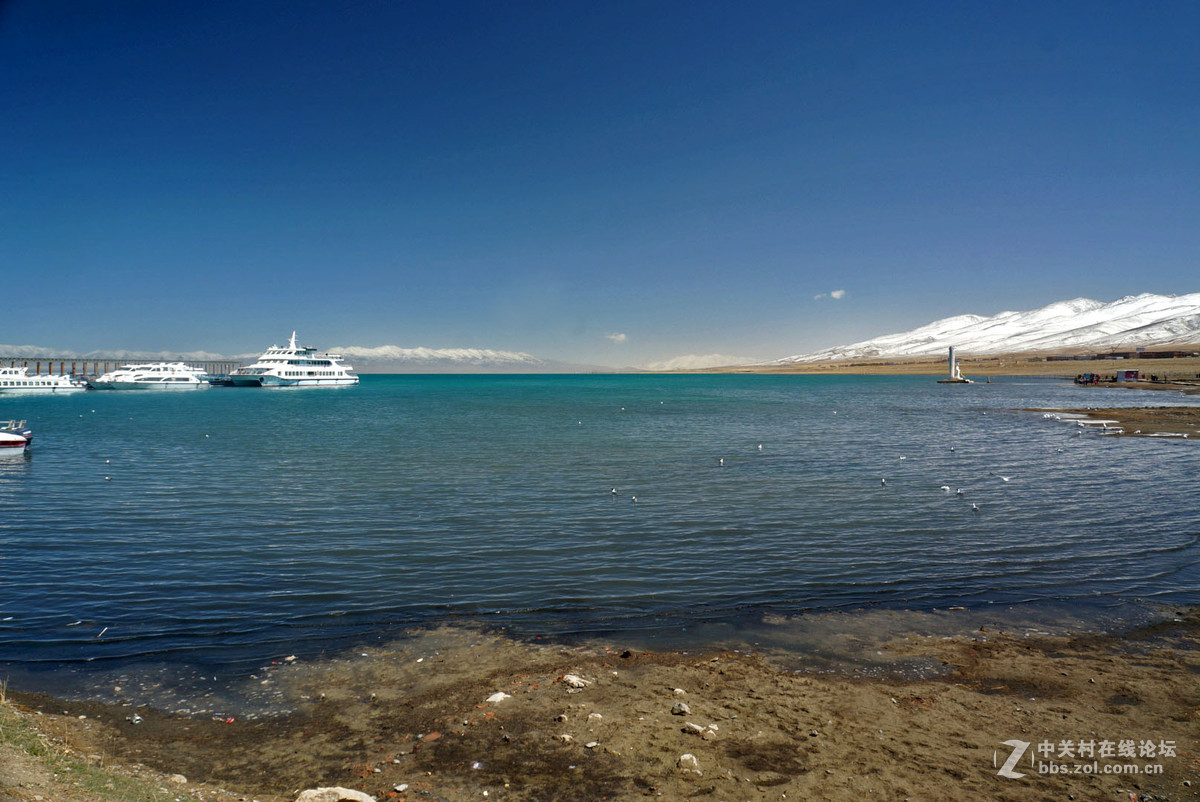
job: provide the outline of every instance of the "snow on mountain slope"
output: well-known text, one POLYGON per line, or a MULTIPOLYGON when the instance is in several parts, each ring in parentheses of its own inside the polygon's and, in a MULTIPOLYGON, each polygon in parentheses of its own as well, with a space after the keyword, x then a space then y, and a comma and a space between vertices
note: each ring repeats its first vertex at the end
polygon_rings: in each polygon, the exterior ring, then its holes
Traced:
POLYGON ((1122 349, 1156 346, 1200 344, 1200 293, 1176 296, 1145 294, 1126 297, 1110 303, 1081 298, 1053 303, 1038 309, 1024 312, 1006 311, 993 316, 961 315, 940 320, 907 332, 886 335, 866 341, 773 361, 769 365, 870 358, 941 355, 952 345, 962 354, 977 354, 1076 349, 1122 349))

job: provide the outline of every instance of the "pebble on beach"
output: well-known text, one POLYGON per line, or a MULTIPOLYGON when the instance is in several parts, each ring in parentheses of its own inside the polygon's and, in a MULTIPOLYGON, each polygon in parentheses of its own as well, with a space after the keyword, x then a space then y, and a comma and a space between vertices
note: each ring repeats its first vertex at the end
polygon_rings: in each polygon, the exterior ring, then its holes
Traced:
POLYGON ((324 787, 306 790, 297 797, 296 802, 377 802, 376 798, 362 792, 337 786, 335 787, 324 787))
POLYGON ((593 681, 585 679, 577 674, 572 673, 568 673, 561 676, 561 681, 569 687, 576 689, 582 689, 593 684, 593 681))

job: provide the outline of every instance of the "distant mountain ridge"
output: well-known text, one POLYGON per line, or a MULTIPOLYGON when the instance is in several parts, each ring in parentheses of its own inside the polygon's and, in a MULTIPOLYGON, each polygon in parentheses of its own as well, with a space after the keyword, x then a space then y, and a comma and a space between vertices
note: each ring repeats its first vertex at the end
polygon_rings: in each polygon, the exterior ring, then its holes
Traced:
POLYGON ((962 354, 982 354, 1069 350, 1114 350, 1200 344, 1200 293, 1172 296, 1146 293, 1107 303, 1085 298, 1056 302, 1032 311, 1006 311, 990 317, 968 314, 946 318, 906 332, 885 335, 865 341, 772 361, 764 364, 777 365, 858 359, 942 355, 952 345, 962 354))
POLYGON ((494 372, 509 373, 532 372, 553 372, 557 365, 527 353, 475 348, 431 348, 423 347, 409 348, 391 345, 374 347, 348 346, 330 348, 331 352, 342 354, 356 371, 370 373, 441 372, 494 372))
MULTIPOLYGON (((527 353, 475 348, 408 348, 391 345, 374 347, 343 346, 320 350, 341 354, 357 373, 559 373, 609 371, 613 369, 599 366, 583 365, 543 359, 527 353)), ((15 359, 73 359, 119 361, 180 361, 191 362, 252 361, 258 357, 260 352, 232 355, 223 355, 205 351, 171 352, 164 351, 98 350, 82 353, 31 345, 0 345, 0 358, 15 359)))
POLYGON ((149 351, 113 350, 93 350, 83 353, 33 345, 12 345, 0 344, 0 358, 23 359, 68 359, 119 361, 123 360, 138 361, 182 361, 186 362, 229 361, 244 359, 258 355, 227 356, 205 351, 149 351))

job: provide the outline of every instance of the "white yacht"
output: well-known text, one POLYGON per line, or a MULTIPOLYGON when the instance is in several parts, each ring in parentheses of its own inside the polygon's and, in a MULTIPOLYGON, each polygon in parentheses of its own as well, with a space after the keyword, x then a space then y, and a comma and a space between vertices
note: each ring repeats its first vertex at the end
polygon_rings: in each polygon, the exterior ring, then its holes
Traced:
POLYGON ((334 386, 355 385, 359 383, 359 378, 350 366, 343 363, 342 355, 326 353, 318 355, 315 347, 297 345, 294 330, 288 345, 283 347, 273 345, 253 364, 235 369, 229 376, 229 383, 235 386, 281 387, 298 386, 334 386))
POLYGON ((88 382, 89 386, 98 390, 180 390, 209 388, 207 373, 201 369, 190 367, 180 361, 175 363, 153 363, 125 365, 88 382))
POLYGON ((27 375, 28 367, 0 367, 0 394, 23 394, 76 392, 85 390, 88 386, 85 382, 66 375, 41 374, 27 375))

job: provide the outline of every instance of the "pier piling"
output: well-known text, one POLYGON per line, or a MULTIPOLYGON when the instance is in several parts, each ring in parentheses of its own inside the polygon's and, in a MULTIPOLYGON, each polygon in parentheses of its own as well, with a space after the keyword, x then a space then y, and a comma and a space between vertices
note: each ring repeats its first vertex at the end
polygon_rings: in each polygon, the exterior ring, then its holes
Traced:
POLYGON ((31 375, 42 375, 44 366, 46 375, 54 375, 56 366, 59 375, 70 375, 79 379, 93 378, 123 365, 139 365, 153 362, 172 361, 183 362, 190 366, 202 369, 210 375, 227 375, 243 363, 235 360, 188 360, 183 358, 169 359, 115 359, 73 357, 55 358, 0 356, 0 366, 17 367, 26 367, 31 375))

